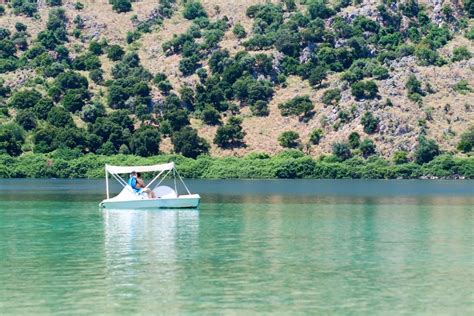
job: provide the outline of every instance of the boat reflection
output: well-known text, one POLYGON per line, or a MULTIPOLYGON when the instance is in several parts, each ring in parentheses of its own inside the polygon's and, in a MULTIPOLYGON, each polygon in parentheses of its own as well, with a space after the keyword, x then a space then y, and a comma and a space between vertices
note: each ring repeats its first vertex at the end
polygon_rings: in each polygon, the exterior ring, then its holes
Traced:
POLYGON ((199 211, 195 209, 184 210, 168 209, 163 209, 158 211, 130 210, 103 210, 104 226, 104 250, 109 287, 111 291, 110 296, 121 299, 135 297, 141 293, 130 293, 131 289, 137 289, 153 291, 155 295, 168 295, 177 290, 176 286, 179 275, 179 263, 183 260, 182 256, 197 255, 197 247, 199 231, 199 211), (162 285, 157 287, 157 283, 162 285))

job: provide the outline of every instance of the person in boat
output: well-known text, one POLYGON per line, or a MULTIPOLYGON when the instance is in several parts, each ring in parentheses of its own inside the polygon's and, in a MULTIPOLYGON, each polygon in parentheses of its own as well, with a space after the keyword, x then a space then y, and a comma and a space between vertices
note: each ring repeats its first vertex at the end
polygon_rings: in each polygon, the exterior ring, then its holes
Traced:
POLYGON ((135 193, 140 193, 141 191, 137 184, 138 184, 137 179, 137 172, 133 171, 132 171, 130 175, 130 177, 128 181, 128 185, 133 189, 135 193))
POLYGON ((141 176, 141 174, 139 171, 136 176, 137 186, 143 192, 147 194, 149 198, 155 198, 155 195, 153 191, 146 187, 145 183, 141 176))

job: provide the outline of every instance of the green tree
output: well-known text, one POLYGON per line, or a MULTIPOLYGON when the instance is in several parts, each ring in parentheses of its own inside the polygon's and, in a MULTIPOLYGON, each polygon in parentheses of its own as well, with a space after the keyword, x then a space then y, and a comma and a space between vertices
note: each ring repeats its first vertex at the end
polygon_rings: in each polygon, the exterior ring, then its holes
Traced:
POLYGON ((393 162, 398 165, 408 163, 409 161, 408 156, 408 152, 401 150, 403 151, 396 151, 393 157, 393 162))
POLYGON ((180 130, 174 133, 172 137, 172 141, 174 148, 174 152, 181 154, 186 157, 195 158, 200 155, 208 153, 210 147, 207 141, 203 138, 199 137, 197 131, 187 125, 180 130))
POLYGON ((427 139, 426 137, 422 136, 420 136, 418 140, 418 146, 415 152, 415 159, 416 163, 421 164, 423 164, 428 162, 432 160, 437 156, 440 154, 439 146, 438 145, 435 141, 431 139, 427 139))
POLYGON ((350 148, 355 149, 359 147, 360 143, 360 136, 357 132, 353 132, 349 135, 348 140, 350 148))
POLYGON ((23 129, 17 124, 13 123, 4 124, 0 125, 0 154, 5 153, 11 156, 19 156, 22 152, 21 148, 25 141, 25 133, 23 129))
POLYGON ((453 54, 452 61, 455 62, 463 60, 468 60, 470 59, 472 55, 470 51, 465 46, 461 46, 453 49, 453 54))
POLYGON ((310 118, 313 110, 314 106, 312 102, 308 96, 298 96, 284 103, 279 104, 278 107, 280 110, 282 116, 288 116, 292 115, 296 116, 300 116, 303 118, 310 118))
POLYGON ((191 20, 201 17, 207 17, 206 11, 205 11, 203 7, 199 1, 191 0, 185 4, 184 12, 183 10, 183 15, 186 19, 191 20))
POLYGON ((319 144, 321 139, 323 136, 323 132, 322 130, 318 128, 319 129, 315 129, 311 132, 309 140, 311 144, 315 145, 319 144))
POLYGON ((43 120, 47 118, 50 111, 54 106, 53 102, 50 98, 44 97, 37 102, 33 108, 33 112, 38 119, 42 119, 43 120))
POLYGON ((368 158, 370 156, 375 154, 376 152, 376 147, 374 142, 370 139, 365 139, 360 143, 359 148, 364 158, 368 158))
POLYGON ((36 128, 37 123, 35 115, 30 111, 26 110, 22 110, 17 113, 15 120, 24 130, 28 131, 33 129, 36 128))
POLYGON ((58 127, 63 127, 74 126, 74 123, 70 113, 63 108, 59 107, 55 107, 50 110, 50 111, 48 115, 47 120, 51 125, 58 127))
POLYGON ((365 112, 361 119, 361 124, 363 125, 364 129, 364 130, 367 134, 371 134, 375 132, 377 130, 379 122, 379 119, 373 116, 374 115, 370 112, 365 112))
POLYGON ((247 35, 247 34, 244 27, 239 23, 236 23, 233 29, 233 34, 239 39, 245 38, 247 35))
POLYGON ((107 50, 107 56, 110 60, 115 61, 121 60, 125 53, 121 46, 119 45, 111 45, 107 50))
POLYGON ((343 161, 348 159, 352 157, 352 153, 351 153, 349 145, 346 143, 337 142, 332 145, 332 152, 333 154, 338 160, 343 161))
POLYGON ((132 10, 132 8, 130 0, 110 0, 113 10, 119 13, 126 12, 128 12, 132 10))
POLYGON ((240 147, 244 145, 243 141, 245 134, 241 125, 242 119, 238 117, 233 116, 229 118, 227 123, 223 125, 218 127, 214 140, 215 144, 222 148, 227 148, 240 147))
POLYGON ((148 126, 144 126, 139 129, 133 134, 133 138, 131 146, 132 152, 136 155, 146 157, 156 155, 159 153, 159 147, 161 140, 161 136, 159 132, 156 128, 148 126))
POLYGON ((41 93, 34 89, 24 89, 26 90, 22 90, 18 91, 12 95, 9 101, 9 106, 13 107, 17 109, 29 109, 34 107, 39 101, 42 97, 41 93))
POLYGON ((464 132, 461 136, 460 142, 458 144, 457 149, 465 153, 472 151, 474 147, 474 126, 470 126, 467 131, 464 132))
POLYGON ((300 138, 298 133, 294 131, 286 131, 282 133, 281 133, 278 139, 280 146, 281 146, 285 148, 296 148, 300 146, 300 138))
POLYGON ((210 105, 206 105, 206 107, 202 110, 201 114, 201 118, 203 122, 209 125, 216 125, 220 124, 220 115, 218 111, 213 107, 210 105))
POLYGON ((323 103, 327 105, 333 105, 338 104, 341 98, 341 93, 340 89, 336 89, 338 88, 334 89, 329 89, 324 92, 321 100, 322 100, 323 103))
POLYGON ((359 100, 362 99, 371 99, 375 98, 378 94, 378 88, 376 83, 372 80, 368 80, 366 81, 362 81, 356 82, 351 85, 351 90, 352 94, 355 98, 359 100))
POLYGON ((269 112, 268 106, 268 102, 264 100, 257 100, 255 103, 250 105, 250 109, 253 115, 258 116, 268 116, 269 112))

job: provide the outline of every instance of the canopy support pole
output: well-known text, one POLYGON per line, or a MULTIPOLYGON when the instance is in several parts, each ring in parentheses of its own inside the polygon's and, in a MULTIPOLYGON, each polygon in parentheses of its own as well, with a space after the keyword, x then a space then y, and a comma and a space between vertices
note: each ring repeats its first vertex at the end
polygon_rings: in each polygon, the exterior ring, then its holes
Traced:
POLYGON ((171 171, 170 169, 166 174, 159 182, 154 188, 158 187, 166 178, 171 171))
POLYGON ((145 188, 149 188, 153 182, 161 176, 162 173, 163 175, 164 170, 162 171, 155 177, 151 180, 145 188))
POLYGON ((179 178, 181 182, 185 188, 188 194, 191 195, 191 193, 185 183, 177 170, 176 169, 176 173, 177 173, 179 178))
POLYGON ((107 199, 109 199, 109 177, 107 169, 107 165, 105 168, 106 178, 106 189, 107 199))
POLYGON ((173 173, 174 187, 176 194, 178 194, 176 180, 176 170, 177 169, 173 168, 173 173))

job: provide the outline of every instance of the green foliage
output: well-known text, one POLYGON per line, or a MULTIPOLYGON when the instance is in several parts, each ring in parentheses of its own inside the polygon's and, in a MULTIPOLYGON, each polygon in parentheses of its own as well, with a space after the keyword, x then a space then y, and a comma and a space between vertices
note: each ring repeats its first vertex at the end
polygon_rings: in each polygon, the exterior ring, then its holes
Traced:
POLYGON ((351 153, 349 145, 346 143, 337 142, 332 145, 332 152, 335 157, 340 161, 343 161, 348 159, 352 157, 352 153, 351 153))
POLYGON ((471 92, 474 90, 469 86, 469 82, 466 80, 460 80, 460 81, 456 83, 453 87, 454 90, 462 94, 465 94, 469 92, 471 92))
POLYGON ((211 105, 207 105, 202 111, 201 114, 201 118, 203 122, 209 125, 216 125, 220 124, 220 115, 218 111, 213 107, 211 105))
POLYGON ((107 52, 107 56, 110 60, 115 61, 121 60, 125 53, 123 49, 120 45, 112 45, 108 47, 107 52))
POLYGON ((323 132, 322 130, 318 128, 313 130, 310 135, 309 142, 314 145, 316 145, 320 143, 320 141, 323 136, 323 132))
POLYGON ((46 3, 50 6, 61 6, 62 4, 62 0, 46 0, 46 3))
POLYGON ((364 128, 364 132, 368 133, 366 134, 371 134, 375 132, 377 130, 379 122, 379 118, 372 116, 374 115, 370 112, 365 112, 361 119, 361 124, 362 124, 364 128))
POLYGON ((214 143, 220 147, 225 149, 227 148, 240 147, 244 145, 243 141, 244 139, 245 133, 242 128, 241 123, 242 123, 242 119, 238 117, 233 116, 229 118, 228 122, 223 125, 218 127, 214 140, 214 143))
POLYGON ((74 9, 78 10, 82 10, 84 8, 84 4, 83 4, 80 2, 76 2, 74 5, 74 9))
POLYGON ((145 157, 156 155, 159 153, 159 147, 161 140, 161 136, 157 128, 147 126, 143 126, 134 133, 131 145, 132 152, 136 155, 140 156, 145 157))
POLYGON ((132 8, 130 0, 109 0, 109 3, 112 4, 112 9, 117 12, 120 13, 124 12, 128 12, 132 10, 132 8))
POLYGON ((183 155, 184 157, 195 158, 200 155, 208 153, 210 147, 206 140, 198 136, 197 131, 190 127, 187 126, 174 133, 173 132, 172 141, 175 152, 183 155))
POLYGON ((26 90, 21 90, 14 93, 9 100, 8 104, 12 107, 18 109, 28 109, 32 108, 39 102, 42 97, 41 92, 40 94, 37 90, 31 89, 24 89, 26 90))
POLYGON ((370 139, 365 139, 360 143, 359 148, 364 158, 368 158, 370 156, 375 154, 376 152, 376 147, 374 142, 370 139))
POLYGON ((459 142, 457 146, 457 149, 465 153, 471 152, 473 150, 474 146, 474 126, 470 126, 465 132, 461 134, 461 137, 459 142))
POLYGON ((338 104, 341 98, 341 93, 340 89, 336 89, 329 89, 324 92, 321 100, 324 104, 329 105, 334 105, 338 104))
POLYGON ((13 123, 5 124, 0 125, 0 154, 7 154, 11 156, 19 156, 22 152, 21 148, 25 141, 25 133, 23 129, 17 124, 13 123))
POLYGON ((192 20, 201 17, 207 17, 207 15, 203 7, 199 1, 191 0, 190 0, 186 2, 185 7, 183 13, 183 17, 184 17, 189 20, 192 20))
POLYGON ((50 111, 54 106, 53 102, 50 98, 44 97, 38 101, 34 106, 33 108, 33 112, 37 118, 43 120, 47 118, 50 111))
POLYGON ((348 140, 348 142, 351 149, 355 149, 359 147, 360 143, 360 136, 357 132, 353 132, 349 135, 348 140))
POLYGON ((47 121, 52 125, 56 127, 65 127, 74 126, 74 123, 70 113, 63 108, 59 107, 53 107, 48 114, 47 121))
POLYGON ((285 131, 279 135, 278 139, 280 146, 284 147, 285 148, 296 148, 300 146, 300 138, 298 133, 294 131, 285 131))
POLYGON ((257 100, 255 103, 250 105, 250 108, 253 115, 258 116, 267 116, 269 115, 268 102, 263 100, 257 100))
POLYGON ((21 126, 24 130, 28 131, 33 129, 36 127, 37 123, 35 115, 30 111, 23 110, 18 112, 15 118, 16 123, 21 126))
POLYGON ((463 60, 467 60, 471 58, 472 55, 468 48, 464 46, 460 46, 455 48, 454 47, 453 52, 452 61, 455 62, 463 60))
POLYGON ((404 164, 409 162, 408 156, 408 152, 404 151, 396 151, 393 157, 393 162, 398 165, 404 164))
POLYGON ((372 80, 368 80, 366 81, 362 81, 356 82, 351 85, 351 90, 352 94, 355 98, 359 100, 364 99, 371 99, 375 98, 378 94, 378 88, 376 83, 372 80))
POLYGON ((424 136, 420 136, 418 140, 418 145, 414 155, 415 161, 419 164, 423 164, 431 161, 435 157, 439 155, 440 153, 439 147, 437 143, 433 140, 432 139, 428 139, 424 136))
POLYGON ((12 0, 11 3, 10 3, 13 9, 14 13, 18 15, 23 14, 28 15, 26 16, 32 17, 36 12, 37 14, 37 2, 33 0, 12 0))
POLYGON ((301 119, 307 119, 311 118, 313 109, 314 109, 314 105, 308 96, 298 96, 284 103, 279 104, 278 107, 280 110, 282 116, 301 116, 301 119))
POLYGON ((245 38, 247 35, 247 34, 244 27, 239 23, 236 23, 233 29, 233 34, 239 39, 245 38))

